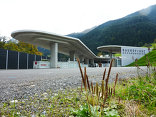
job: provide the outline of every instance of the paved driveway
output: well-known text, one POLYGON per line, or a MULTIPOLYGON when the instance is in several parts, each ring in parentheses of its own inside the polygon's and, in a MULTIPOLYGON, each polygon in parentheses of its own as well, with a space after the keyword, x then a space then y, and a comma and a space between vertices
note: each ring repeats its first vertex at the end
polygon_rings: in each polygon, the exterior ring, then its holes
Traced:
MULTIPOLYGON (((76 87, 81 85, 81 77, 80 72, 78 68, 73 68, 75 69, 41 69, 21 70, 0 70, 0 101, 5 100, 17 98, 25 98, 32 95, 36 93, 38 94, 46 91, 49 89, 50 89, 55 92, 58 90, 67 88, 76 87)), ((114 81, 114 80, 116 73, 119 73, 119 78, 124 78, 133 77, 137 76, 137 69, 134 67, 113 67, 112 70, 110 78, 110 82, 114 81)), ((89 80, 93 82, 93 83, 98 82, 100 82, 102 78, 104 70, 104 68, 87 68, 87 73, 89 77, 89 80)), ((144 67, 142 67, 139 73, 142 74, 144 74, 146 70, 146 68, 144 67)), ((107 70, 108 72, 108 67, 107 70)))

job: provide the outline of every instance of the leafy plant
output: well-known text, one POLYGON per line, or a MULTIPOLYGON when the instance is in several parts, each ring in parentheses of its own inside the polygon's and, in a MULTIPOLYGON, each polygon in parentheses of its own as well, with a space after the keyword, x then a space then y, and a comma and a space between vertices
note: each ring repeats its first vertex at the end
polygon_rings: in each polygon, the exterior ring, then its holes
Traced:
POLYGON ((117 110, 117 105, 113 105, 109 107, 103 109, 99 106, 95 106, 84 104, 86 105, 80 106, 80 108, 79 109, 75 111, 76 110, 72 110, 72 115, 78 117, 99 117, 103 116, 108 117, 120 117, 117 110), (99 110, 102 109, 101 111, 99 110))
POLYGON ((119 115, 117 110, 115 109, 106 108, 105 110, 104 108, 104 113, 106 117, 120 117, 120 115, 119 115))
POLYGON ((120 99, 127 100, 132 100, 136 102, 136 103, 140 105, 140 110, 141 108, 142 107, 144 111, 147 110, 149 111, 146 114, 152 115, 150 114, 156 114, 154 110, 156 109, 156 78, 154 74, 156 73, 154 73, 149 77, 148 75, 144 77, 141 77, 141 80, 137 78, 129 79, 131 81, 126 80, 122 81, 122 83, 121 84, 117 86, 117 95, 122 98, 120 99))
POLYGON ((82 104, 78 110, 73 110, 72 108, 72 115, 76 116, 77 117, 91 117, 89 109, 87 104, 83 105, 82 104))

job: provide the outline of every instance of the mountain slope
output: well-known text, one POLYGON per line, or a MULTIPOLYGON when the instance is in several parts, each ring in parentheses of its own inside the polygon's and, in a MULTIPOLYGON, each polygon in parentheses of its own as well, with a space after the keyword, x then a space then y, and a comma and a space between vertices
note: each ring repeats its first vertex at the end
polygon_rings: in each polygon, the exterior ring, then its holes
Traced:
POLYGON ((87 29, 81 32, 72 33, 67 35, 67 36, 76 37, 74 38, 79 38, 83 36, 89 32, 97 27, 98 26, 95 26, 89 29, 87 29))
POLYGON ((84 35, 78 37, 95 53, 97 53, 97 49, 95 49, 99 46, 106 45, 119 45, 138 46, 142 46, 146 43, 152 43, 156 37, 156 5, 154 5, 150 7, 131 14, 127 16, 117 20, 109 21, 100 25, 94 29, 84 35))

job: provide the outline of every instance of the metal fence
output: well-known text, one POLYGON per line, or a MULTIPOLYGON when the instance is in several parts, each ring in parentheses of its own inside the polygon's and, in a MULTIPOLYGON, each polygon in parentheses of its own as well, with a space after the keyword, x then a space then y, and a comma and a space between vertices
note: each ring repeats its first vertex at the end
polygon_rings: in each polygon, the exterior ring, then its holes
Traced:
POLYGON ((37 55, 24 53, 15 51, 7 50, 4 49, 0 49, 0 69, 32 69, 33 67, 33 61, 41 61, 43 59, 49 59, 49 58, 45 56, 41 56, 37 55))

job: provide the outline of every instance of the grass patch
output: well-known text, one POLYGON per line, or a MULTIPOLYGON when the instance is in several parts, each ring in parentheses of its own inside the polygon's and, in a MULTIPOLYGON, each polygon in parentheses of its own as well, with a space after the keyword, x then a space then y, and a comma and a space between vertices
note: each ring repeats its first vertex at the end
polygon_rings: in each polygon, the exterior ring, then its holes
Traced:
POLYGON ((144 56, 140 58, 140 59, 135 62, 132 63, 126 66, 136 66, 136 64, 139 66, 147 66, 148 63, 147 58, 147 56, 149 60, 151 65, 154 66, 156 66, 156 50, 154 50, 144 56))
POLYGON ((119 53, 113 55, 116 57, 121 57, 121 54, 119 53))
POLYGON ((133 107, 137 107, 137 109, 134 113, 133 115, 144 116, 156 115, 156 82, 156 77, 155 73, 150 76, 151 77, 147 76, 138 78, 128 79, 121 81, 120 82, 117 86, 117 91, 116 89, 117 96, 119 96, 121 98, 122 102, 127 102, 123 104, 126 106, 126 103, 128 103, 132 102, 135 106, 133 107))
POLYGON ((80 117, 98 117, 104 115, 102 116, 111 117, 109 116, 115 117, 119 117, 119 112, 120 114, 118 107, 122 108, 121 107, 120 104, 116 103, 119 101, 117 99, 113 98, 109 98, 109 99, 106 104, 105 108, 101 108, 100 104, 102 100, 98 99, 96 95, 89 96, 89 95, 90 94, 85 91, 81 92, 81 90, 79 87, 78 89, 68 90, 58 92, 58 94, 55 94, 50 91, 44 92, 46 93, 41 94, 41 96, 37 95, 32 96, 28 99, 24 99, 8 101, 3 103, 0 103, 0 116, 13 117, 19 117, 23 116, 34 117, 52 117, 50 116, 63 117, 73 116, 80 117), (90 98, 88 102, 87 100, 87 97, 90 98), (92 100, 94 97, 94 102, 92 102, 92 100))
POLYGON ((84 96, 81 95, 79 89, 73 89, 75 90, 70 90, 60 91, 56 94, 57 93, 53 93, 50 91, 48 91, 40 95, 36 95, 32 96, 28 99, 24 99, 8 101, 0 104, 1 115, 5 115, 6 116, 11 117, 30 116, 34 117, 43 116, 41 117, 53 116, 60 117, 65 116, 69 116, 71 113, 71 108, 78 109, 80 105, 82 105, 84 102, 85 101, 84 96))

